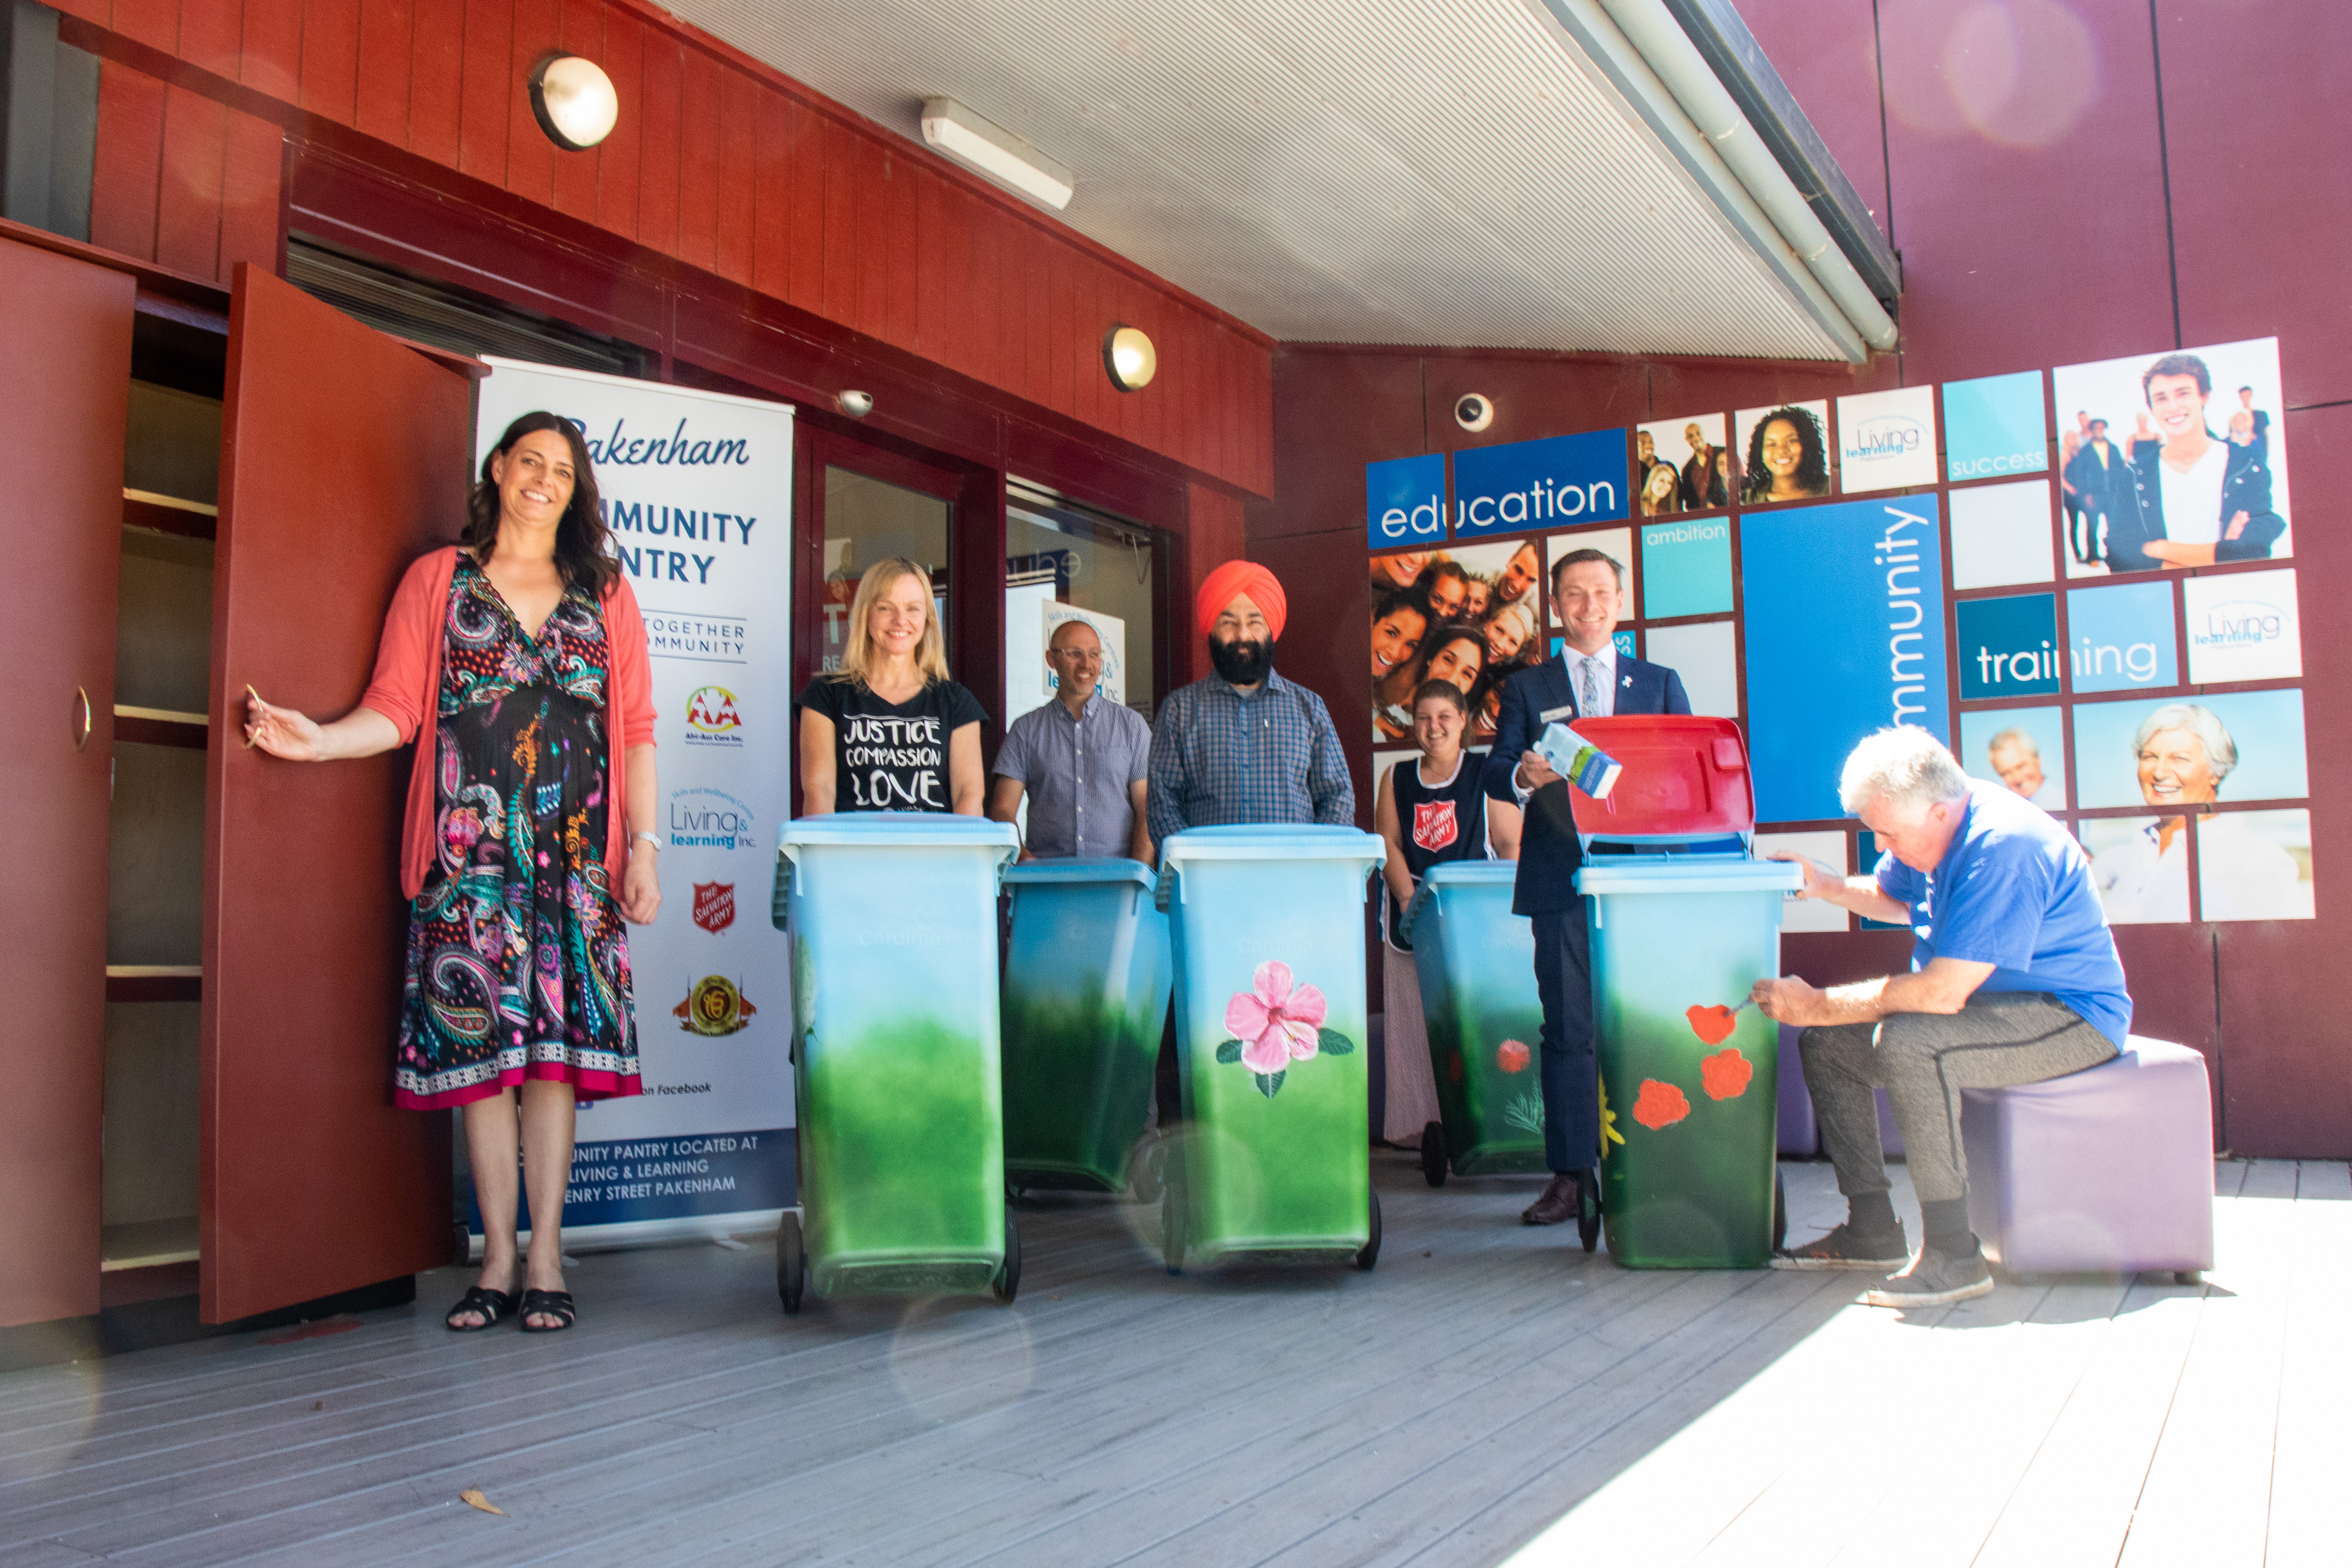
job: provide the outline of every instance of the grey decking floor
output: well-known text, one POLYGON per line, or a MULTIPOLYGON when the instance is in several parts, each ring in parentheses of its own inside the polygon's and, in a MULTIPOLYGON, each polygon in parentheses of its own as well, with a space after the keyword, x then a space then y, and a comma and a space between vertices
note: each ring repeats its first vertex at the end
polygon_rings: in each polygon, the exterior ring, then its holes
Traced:
MULTIPOLYGON (((1389 1230, 1379 1270, 1264 1268, 1168 1278, 1153 1260, 1148 1211, 1102 1199, 1051 1198, 1025 1205, 1026 1274, 1020 1303, 827 1303, 790 1322, 775 1311, 772 1250, 692 1247, 586 1258, 571 1276, 584 1315, 570 1334, 448 1336, 437 1317, 463 1277, 427 1275, 417 1310, 373 1313, 348 1333, 250 1336, 0 1377, 0 1563, 437 1563, 1006 1564, 1671 1563, 2341 1563, 2352 1558, 2341 1523, 2352 1357, 2343 1328, 2352 1254, 2352 1182, 2342 1163, 2219 1166, 2221 1262, 2205 1287, 2083 1279, 2005 1284, 1991 1298, 1913 1321, 1850 1305, 1852 1276, 1629 1272, 1514 1222, 1530 1183, 1459 1181, 1434 1194, 1394 1154, 1375 1155, 1389 1230), (484 1489, 505 1519, 461 1504, 464 1488, 484 1489)), ((1822 1166, 1789 1166, 1793 1232, 1801 1237, 1843 1214, 1822 1166)))

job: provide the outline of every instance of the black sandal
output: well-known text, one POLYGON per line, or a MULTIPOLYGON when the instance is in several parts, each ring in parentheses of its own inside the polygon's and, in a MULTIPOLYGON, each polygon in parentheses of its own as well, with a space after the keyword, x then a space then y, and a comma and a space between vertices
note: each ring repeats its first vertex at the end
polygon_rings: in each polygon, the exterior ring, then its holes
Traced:
POLYGON ((469 1289, 459 1302, 451 1308, 445 1316, 445 1326, 453 1332, 469 1332, 488 1330, 516 1310, 516 1299, 511 1293, 476 1287, 469 1289), (472 1324, 459 1324, 454 1321, 457 1316, 467 1312, 478 1314, 484 1321, 472 1324))
POLYGON ((527 1289, 522 1294, 520 1312, 521 1331, 528 1333, 541 1333, 561 1331, 572 1326, 577 1317, 572 1295, 569 1291, 527 1289), (559 1321, 551 1325, 535 1324, 529 1321, 533 1315, 552 1316, 559 1321))

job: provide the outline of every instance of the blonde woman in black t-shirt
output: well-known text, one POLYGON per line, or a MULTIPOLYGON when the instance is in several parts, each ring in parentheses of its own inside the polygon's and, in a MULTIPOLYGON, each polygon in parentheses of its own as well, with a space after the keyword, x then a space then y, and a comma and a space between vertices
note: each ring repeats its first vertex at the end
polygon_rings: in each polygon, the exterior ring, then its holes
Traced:
POLYGON ((797 697, 803 815, 887 810, 981 815, 984 788, 980 729, 985 712, 970 691, 950 678, 928 570, 913 560, 892 557, 864 573, 851 606, 842 668, 811 681, 797 697))

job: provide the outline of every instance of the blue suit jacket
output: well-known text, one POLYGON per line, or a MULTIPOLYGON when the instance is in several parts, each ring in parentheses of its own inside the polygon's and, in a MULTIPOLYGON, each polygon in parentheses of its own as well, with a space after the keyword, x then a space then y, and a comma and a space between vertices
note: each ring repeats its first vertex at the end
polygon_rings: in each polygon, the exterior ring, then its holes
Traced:
MULTIPOLYGON (((1579 906, 1573 879, 1581 863, 1581 846, 1573 827, 1567 784, 1559 781, 1537 792, 1526 804, 1512 910, 1526 915, 1570 910, 1579 906)), ((1490 798, 1514 801, 1511 779, 1524 752, 1531 749, 1549 723, 1541 715, 1564 707, 1573 716, 1577 705, 1561 657, 1510 675, 1503 689, 1495 742, 1483 779, 1490 798)), ((1670 668, 1620 655, 1616 662, 1618 684, 1612 708, 1616 715, 1691 713, 1689 701, 1677 674, 1670 668)))

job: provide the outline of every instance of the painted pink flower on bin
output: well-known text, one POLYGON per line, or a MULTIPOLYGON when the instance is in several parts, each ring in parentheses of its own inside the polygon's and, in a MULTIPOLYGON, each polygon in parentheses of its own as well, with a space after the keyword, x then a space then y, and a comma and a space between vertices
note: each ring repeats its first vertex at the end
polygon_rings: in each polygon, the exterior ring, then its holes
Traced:
POLYGON ((1269 1076, 1286 1070, 1290 1059, 1307 1059, 1318 1054, 1318 1031, 1328 1015, 1327 1000, 1319 988, 1312 984, 1296 985, 1290 966, 1276 960, 1260 963, 1254 973, 1252 992, 1236 993, 1230 1000, 1224 1016, 1225 1028, 1244 1044, 1240 1060, 1252 1072, 1269 1076))

